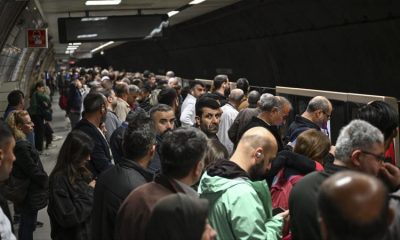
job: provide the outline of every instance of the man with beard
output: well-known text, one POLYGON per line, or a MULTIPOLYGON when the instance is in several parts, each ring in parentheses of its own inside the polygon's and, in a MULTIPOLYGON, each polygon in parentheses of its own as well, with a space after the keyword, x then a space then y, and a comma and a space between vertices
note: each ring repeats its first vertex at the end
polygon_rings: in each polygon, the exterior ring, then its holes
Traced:
POLYGON ((213 84, 213 91, 212 93, 220 103, 221 106, 224 106, 228 101, 227 96, 229 95, 229 91, 230 89, 228 76, 223 74, 215 76, 213 84))
POLYGON ((77 124, 74 129, 83 131, 85 133, 90 136, 95 144, 94 148, 90 155, 90 161, 88 161, 88 167, 91 171, 94 177, 98 175, 106 169, 111 166, 111 159, 110 149, 108 144, 106 138, 100 128, 100 125, 105 121, 107 114, 107 107, 106 99, 103 95, 99 93, 94 92, 88 94, 84 100, 84 108, 83 117, 77 124))
POLYGON ((155 127, 156 133, 156 151, 154 156, 150 163, 148 168, 151 172, 155 173, 159 171, 161 167, 160 156, 161 155, 160 151, 161 143, 162 145, 164 134, 174 129, 175 129, 175 115, 173 109, 169 106, 165 104, 158 104, 149 111, 150 116, 153 121, 155 127))
POLYGON ((219 231, 217 239, 281 239, 281 234, 284 221, 288 215, 288 211, 272 216, 272 204, 269 191, 265 179, 267 172, 271 165, 272 158, 276 157, 277 149, 277 143, 274 136, 266 129, 262 127, 255 127, 245 132, 230 160, 223 160, 218 162, 207 170, 203 175, 198 190, 201 196, 209 200, 210 206, 209 220, 212 226, 219 231))

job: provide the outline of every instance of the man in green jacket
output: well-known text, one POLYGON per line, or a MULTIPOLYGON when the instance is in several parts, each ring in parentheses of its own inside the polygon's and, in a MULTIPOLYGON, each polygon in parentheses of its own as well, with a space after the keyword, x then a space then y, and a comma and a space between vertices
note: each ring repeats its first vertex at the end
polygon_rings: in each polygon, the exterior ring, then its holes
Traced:
POLYGON ((200 182, 199 191, 201 197, 208 199, 210 204, 209 220, 214 229, 218 231, 218 239, 225 239, 229 240, 238 239, 280 239, 284 220, 288 215, 288 211, 272 216, 271 197, 265 179, 266 174, 271 165, 271 159, 274 158, 277 152, 277 144, 275 138, 267 129, 260 127, 254 127, 245 132, 240 141, 236 150, 230 160, 222 160, 216 163, 205 172, 200 182))

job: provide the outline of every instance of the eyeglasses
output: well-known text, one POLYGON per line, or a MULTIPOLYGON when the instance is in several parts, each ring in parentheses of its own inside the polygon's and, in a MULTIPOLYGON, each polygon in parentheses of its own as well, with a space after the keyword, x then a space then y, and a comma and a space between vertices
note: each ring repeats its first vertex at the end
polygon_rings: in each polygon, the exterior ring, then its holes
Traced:
POLYGON ((383 162, 385 161, 385 157, 382 153, 382 155, 378 155, 367 151, 361 150, 362 153, 373 156, 374 157, 378 160, 380 161, 378 162, 383 162))

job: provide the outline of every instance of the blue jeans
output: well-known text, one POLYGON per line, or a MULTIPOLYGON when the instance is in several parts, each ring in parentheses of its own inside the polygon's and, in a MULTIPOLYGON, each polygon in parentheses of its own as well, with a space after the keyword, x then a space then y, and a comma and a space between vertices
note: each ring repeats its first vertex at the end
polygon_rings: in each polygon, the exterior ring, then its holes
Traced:
POLYGON ((33 240, 33 232, 35 231, 38 211, 36 210, 25 210, 25 209, 21 211, 19 228, 18 233, 18 239, 21 240, 33 240))

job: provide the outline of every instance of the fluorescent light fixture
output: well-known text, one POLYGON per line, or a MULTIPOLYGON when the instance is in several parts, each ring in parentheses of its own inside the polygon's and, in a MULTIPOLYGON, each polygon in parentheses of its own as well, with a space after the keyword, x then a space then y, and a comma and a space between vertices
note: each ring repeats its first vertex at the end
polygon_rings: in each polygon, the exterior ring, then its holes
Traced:
POLYGON ((121 0, 90 0, 85 2, 85 5, 89 6, 90 5, 117 5, 121 3, 121 0))
POLYGON ((93 38, 98 36, 98 34, 85 34, 81 35, 78 35, 77 37, 78 39, 87 38, 93 38))
POLYGON ((75 46, 79 46, 83 43, 77 42, 75 43, 71 44, 75 46))
POLYGON ((70 45, 66 47, 68 48, 75 49, 79 48, 79 46, 76 46, 70 45))
POLYGON ((171 11, 167 13, 168 17, 171 17, 179 13, 179 11, 171 11))
POLYGON ((206 0, 194 0, 190 2, 189 5, 194 5, 199 4, 205 1, 206 0))
POLYGON ((96 48, 91 50, 92 54, 93 53, 99 50, 104 48, 105 47, 110 45, 114 43, 114 41, 109 41, 111 42, 108 42, 96 48))
POLYGON ((91 21, 103 21, 108 19, 108 17, 86 17, 81 19, 82 22, 91 21))

